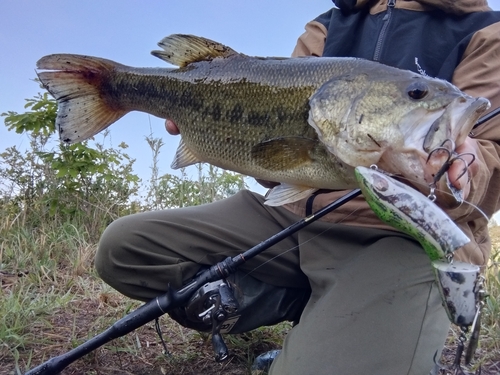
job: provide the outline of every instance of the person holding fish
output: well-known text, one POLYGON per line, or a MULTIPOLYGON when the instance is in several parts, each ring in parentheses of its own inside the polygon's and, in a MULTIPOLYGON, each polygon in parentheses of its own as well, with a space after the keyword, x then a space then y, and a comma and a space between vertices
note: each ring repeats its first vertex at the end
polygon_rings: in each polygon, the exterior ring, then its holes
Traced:
MULTIPOLYGON (((379 0, 334 0, 336 6, 307 24, 290 59, 250 58, 209 39, 177 34, 160 41, 161 50, 152 53, 180 68, 163 70, 132 69, 108 60, 76 55, 50 55, 38 61, 40 80, 59 102, 57 125, 63 141, 70 143, 88 138, 132 110, 141 110, 167 119, 167 132, 183 137, 172 167, 179 168, 202 161, 252 176, 272 188, 267 197, 245 190, 227 199, 202 206, 142 213, 119 218, 105 230, 94 262, 101 279, 130 298, 147 301, 171 288, 180 288, 201 270, 229 256, 235 256, 358 187, 353 168, 374 165, 398 176, 401 181, 427 194, 433 187, 439 204, 471 241, 456 252, 455 259, 485 267, 491 251, 487 221, 499 209, 500 195, 500 120, 496 117, 473 129, 477 119, 491 108, 500 107, 500 13, 491 11, 485 0, 379 0)), ((422 247, 411 237, 382 222, 360 196, 251 259, 227 280, 239 298, 240 308, 227 332, 236 333, 287 320, 296 322, 270 369, 270 374, 378 374, 389 375, 438 373, 433 357, 442 350, 450 325, 437 288, 429 259, 422 247)), ((191 315, 186 307, 168 313, 184 326, 210 331, 211 325, 191 315)))

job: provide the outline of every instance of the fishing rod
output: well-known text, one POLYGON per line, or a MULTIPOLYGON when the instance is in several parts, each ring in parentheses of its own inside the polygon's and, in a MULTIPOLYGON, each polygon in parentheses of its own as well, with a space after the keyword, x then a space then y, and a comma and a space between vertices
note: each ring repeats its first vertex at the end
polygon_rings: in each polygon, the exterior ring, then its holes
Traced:
MULTIPOLYGON (((110 327, 96 336, 66 353, 52 358, 35 368, 29 371, 24 375, 53 375, 59 373, 73 362, 105 344, 115 339, 123 336, 167 313, 171 310, 185 305, 202 286, 208 283, 223 279, 232 274, 244 263, 294 233, 310 224, 353 199, 361 194, 361 189, 355 189, 316 212, 296 222, 250 249, 234 257, 229 257, 211 267, 192 279, 188 284, 176 291, 167 286, 167 292, 151 300, 115 323, 110 327)), ((212 334, 212 342, 219 359, 224 359, 227 349, 219 334, 212 334)), ((500 107, 480 118, 473 128, 477 127, 496 116, 500 113, 500 107)), ((223 293, 221 289, 221 298, 232 299, 223 293)), ((226 304, 231 307, 231 300, 226 304)))
MULTIPOLYGON (((250 249, 232 258, 230 257, 214 265, 197 276, 186 285, 176 291, 168 287, 167 292, 151 300, 115 323, 110 327, 101 333, 77 347, 64 354, 52 358, 35 368, 28 371, 25 375, 56 375, 73 362, 103 345, 117 338, 127 334, 174 309, 185 305, 199 288, 208 283, 223 279, 235 272, 244 263, 294 233, 317 220, 361 194, 360 189, 355 189, 316 212, 298 221, 250 249)), ((224 345, 217 336, 214 345, 214 350, 224 352, 224 345)))
POLYGON ((500 114, 500 107, 497 108, 479 119, 473 127, 473 129, 475 129, 479 126, 493 118, 499 114, 500 114))

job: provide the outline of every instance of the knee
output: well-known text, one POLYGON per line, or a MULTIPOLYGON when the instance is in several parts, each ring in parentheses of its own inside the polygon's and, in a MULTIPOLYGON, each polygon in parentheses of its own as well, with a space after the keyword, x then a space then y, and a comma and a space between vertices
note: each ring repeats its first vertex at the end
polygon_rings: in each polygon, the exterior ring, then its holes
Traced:
POLYGON ((108 284, 118 290, 120 290, 120 281, 119 279, 121 272, 117 272, 120 267, 119 263, 123 263, 127 258, 125 254, 125 245, 129 240, 130 235, 132 235, 132 228, 130 227, 128 217, 122 217, 111 223, 105 230, 101 236, 98 246, 95 258, 95 269, 99 276, 108 284))
POLYGON ((180 255, 165 244, 165 238, 172 237, 171 226, 167 224, 168 220, 166 213, 157 211, 126 216, 118 219, 109 225, 103 233, 99 243, 95 259, 95 269, 103 281, 124 295, 136 299, 146 301, 165 291, 166 285, 183 285, 183 271, 189 276, 196 271, 200 266, 178 265, 183 259, 180 255), (193 272, 190 268, 196 268, 193 272))

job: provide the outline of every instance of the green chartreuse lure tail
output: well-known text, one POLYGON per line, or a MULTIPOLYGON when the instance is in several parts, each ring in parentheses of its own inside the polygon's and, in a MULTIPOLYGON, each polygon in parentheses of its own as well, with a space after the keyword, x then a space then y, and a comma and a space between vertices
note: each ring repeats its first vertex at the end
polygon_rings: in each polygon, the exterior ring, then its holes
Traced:
POLYGON ((408 186, 374 169, 358 166, 355 170, 356 177, 365 198, 371 208, 381 220, 390 225, 415 238, 422 246, 432 261, 442 259, 447 255, 452 253, 457 249, 467 244, 470 240, 444 212, 434 203, 424 195, 408 186))

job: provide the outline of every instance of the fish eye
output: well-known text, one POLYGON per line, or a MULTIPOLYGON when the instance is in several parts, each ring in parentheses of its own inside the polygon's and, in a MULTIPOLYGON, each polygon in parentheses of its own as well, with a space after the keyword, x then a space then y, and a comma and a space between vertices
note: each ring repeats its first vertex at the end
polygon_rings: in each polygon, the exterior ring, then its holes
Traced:
POLYGON ((418 100, 422 99, 427 96, 428 92, 428 88, 426 84, 422 82, 414 82, 407 88, 407 92, 409 96, 413 99, 418 100))

